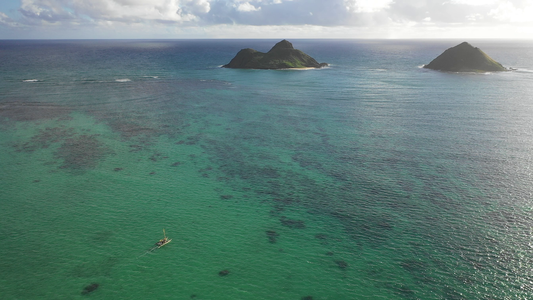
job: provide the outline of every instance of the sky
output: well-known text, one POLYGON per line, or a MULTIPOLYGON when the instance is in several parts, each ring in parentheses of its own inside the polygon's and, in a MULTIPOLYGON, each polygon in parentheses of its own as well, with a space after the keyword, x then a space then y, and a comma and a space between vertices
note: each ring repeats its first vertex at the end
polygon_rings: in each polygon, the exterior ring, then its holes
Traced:
POLYGON ((533 39, 533 0, 0 0, 0 39, 156 39, 209 38, 331 38, 340 39, 365 38, 388 39, 415 38, 492 38, 533 39))

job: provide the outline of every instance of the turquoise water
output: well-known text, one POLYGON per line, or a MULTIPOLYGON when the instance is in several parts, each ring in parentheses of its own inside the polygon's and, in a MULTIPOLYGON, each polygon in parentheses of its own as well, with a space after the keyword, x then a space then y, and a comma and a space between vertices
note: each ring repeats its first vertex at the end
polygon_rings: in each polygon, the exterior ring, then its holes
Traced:
POLYGON ((221 69, 241 48, 249 47, 266 52, 276 40, 210 40, 204 41, 0 41, 0 293, 2 299, 250 299, 529 299, 533 297, 531 226, 533 111, 533 42, 479 41, 472 42, 505 66, 516 67, 518 71, 495 74, 448 74, 419 68, 459 41, 365 41, 293 40, 293 44, 330 68, 304 71, 239 70, 221 69), (163 227, 173 242, 160 249, 147 252, 162 236, 163 227), (84 295, 84 288, 96 282, 99 288, 84 295))

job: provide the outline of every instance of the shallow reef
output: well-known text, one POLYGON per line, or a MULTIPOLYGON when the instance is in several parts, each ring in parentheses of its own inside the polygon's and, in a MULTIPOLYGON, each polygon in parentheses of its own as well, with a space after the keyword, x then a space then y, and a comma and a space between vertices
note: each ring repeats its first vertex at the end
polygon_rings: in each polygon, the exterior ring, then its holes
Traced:
POLYGON ((15 144, 14 146, 17 152, 32 152, 36 150, 41 149, 49 148, 52 144, 61 142, 66 139, 74 136, 75 132, 73 128, 59 127, 47 127, 47 128, 39 130, 39 132, 32 137, 30 141, 20 144, 15 144))
POLYGON ((68 107, 50 103, 34 102, 19 101, 0 103, 0 120, 5 119, 12 121, 34 121, 51 119, 55 119, 61 117, 66 117, 72 110, 68 107))
POLYGON ((306 227, 305 222, 302 220, 300 220, 290 219, 284 216, 283 215, 280 219, 281 224, 292 229, 305 229, 306 227))
POLYGON ((98 289, 99 285, 98 283, 93 283, 89 285, 85 286, 81 293, 82 295, 86 295, 98 289))
POLYGON ((279 237, 279 234, 275 231, 271 230, 267 230, 266 233, 267 237, 269 241, 269 243, 271 243, 273 244, 277 242, 277 237, 279 237))
POLYGON ((79 170, 93 169, 98 163, 98 162, 106 156, 113 152, 101 142, 98 140, 97 135, 80 135, 65 140, 64 142, 55 153, 55 157, 63 160, 63 164, 59 167, 62 169, 79 170))
POLYGON ((343 260, 335 260, 335 262, 340 269, 346 269, 348 267, 348 263, 343 260))

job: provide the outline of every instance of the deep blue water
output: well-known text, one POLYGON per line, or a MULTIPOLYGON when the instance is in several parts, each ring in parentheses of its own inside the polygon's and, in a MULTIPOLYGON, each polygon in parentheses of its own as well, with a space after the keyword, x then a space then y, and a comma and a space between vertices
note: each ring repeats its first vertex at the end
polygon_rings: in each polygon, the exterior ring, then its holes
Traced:
POLYGON ((105 299, 325 299, 533 299, 531 228, 533 122, 533 41, 468 41, 507 67, 517 68, 512 72, 477 74, 443 73, 420 68, 448 48, 463 41, 440 40, 291 40, 294 46, 331 67, 318 70, 239 70, 219 68, 244 47, 267 52, 278 40, 117 40, 113 41, 0 41, 0 294, 3 299, 74 299, 87 297, 105 299), (145 253, 160 238, 163 227, 174 241, 159 250, 145 253), (97 282, 99 288, 83 296, 83 288, 97 282))

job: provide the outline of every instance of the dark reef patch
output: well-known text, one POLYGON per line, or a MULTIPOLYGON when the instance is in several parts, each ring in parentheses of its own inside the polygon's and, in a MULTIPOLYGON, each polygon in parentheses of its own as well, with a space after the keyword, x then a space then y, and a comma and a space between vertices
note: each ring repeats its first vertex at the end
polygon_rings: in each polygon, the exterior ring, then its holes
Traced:
POLYGON ((226 276, 230 274, 230 271, 226 269, 224 270, 223 270, 218 273, 220 277, 221 276, 226 276))
POLYGON ((91 240, 96 243, 101 243, 110 240, 113 235, 113 232, 111 231, 99 231, 92 235, 91 240))
POLYGON ((348 263, 343 260, 335 260, 335 262, 340 269, 346 269, 348 267, 348 263))
POLYGON ((421 282, 429 283, 432 281, 430 277, 428 277, 428 270, 429 266, 426 262, 416 259, 405 259, 400 262, 400 266, 405 270, 409 272, 414 278, 421 282))
POLYGON ((63 160, 63 164, 59 167, 62 169, 77 170, 77 171, 91 169, 97 166, 98 162, 113 152, 97 139, 97 135, 80 135, 75 137, 67 139, 64 142, 55 153, 55 157, 63 160))
POLYGON ((285 210, 284 206, 280 204, 275 204, 277 205, 274 205, 272 210, 270 210, 269 214, 274 217, 276 217, 280 216, 281 213, 285 210))
POLYGON ((323 165, 319 162, 315 161, 317 160, 310 157, 309 157, 304 153, 297 153, 292 156, 292 160, 298 163, 302 168, 318 170, 324 170, 324 169, 323 165))
POLYGON ((47 128, 39 130, 39 132, 32 137, 29 142, 22 144, 18 144, 14 145, 17 152, 32 152, 38 149, 42 149, 49 148, 52 144, 60 142, 75 135, 74 128, 56 127, 47 127, 47 128))
POLYGON ((313 297, 311 296, 305 296, 300 299, 302 300, 313 300, 313 297))
POLYGON ((369 209, 365 209, 356 212, 338 211, 330 213, 344 224, 346 232, 354 239, 369 242, 372 247, 378 247, 387 241, 392 232, 394 227, 393 222, 393 217, 385 213, 376 213, 369 209))
POLYGON ((0 119, 8 119, 12 121, 34 121, 52 119, 64 117, 70 113, 71 109, 67 107, 55 104, 38 102, 34 102, 14 101, 16 102, 0 103, 0 119))
POLYGON ((127 120, 120 118, 118 119, 112 120, 108 123, 112 130, 120 133, 122 137, 129 139, 134 137, 145 136, 150 137, 159 135, 158 130, 148 126, 144 126, 146 120, 143 120, 143 123, 132 120, 127 120))
POLYGON ((197 135, 187 137, 185 143, 187 145, 194 145, 198 144, 198 143, 201 139, 201 134, 197 134, 197 135))
POLYGON ((320 240, 324 240, 328 239, 328 235, 326 234, 317 234, 316 233, 315 238, 320 240))
MULTIPOLYGON (((80 171, 94 168, 98 163, 102 159, 113 152, 97 139, 97 135, 77 135, 74 129, 60 126, 58 127, 49 127, 40 130, 27 142, 13 145, 17 152, 32 152, 41 149, 49 148, 56 144, 62 143, 54 152, 54 157, 63 161, 59 168, 80 171)), ((53 165, 59 162, 55 161, 49 161, 44 165, 53 165)), ((114 171, 119 171, 123 168, 115 168, 114 171)))
POLYGON ((84 288, 81 293, 82 295, 86 295, 98 289, 99 285, 98 283, 93 283, 85 287, 84 288))
MULTIPOLYGON (((392 288, 395 294, 403 298, 410 299, 419 299, 415 297, 415 292, 410 288, 404 284, 399 285, 401 286, 396 286, 392 288)), ((450 298, 446 298, 444 299, 448 299, 450 298)))
POLYGON ((158 152, 156 152, 152 154, 149 158, 149 160, 154 161, 152 162, 157 162, 158 160, 162 158, 162 154, 158 152))
POLYGON ((292 229, 305 229, 306 227, 304 221, 300 220, 290 219, 284 216, 283 215, 280 219, 281 224, 292 229))
POLYGON ((133 144, 135 145, 130 145, 130 151, 128 152, 138 152, 144 150, 144 147, 140 145, 137 145, 133 144))
POLYGON ((329 241, 327 241, 331 238, 326 234, 316 234, 314 237, 319 240, 320 240, 320 244, 324 245, 328 245, 329 243, 329 241))
POLYGON ((267 237, 269 241, 269 243, 271 243, 273 244, 277 242, 277 237, 279 237, 279 234, 275 231, 271 230, 267 230, 266 233, 267 237))

